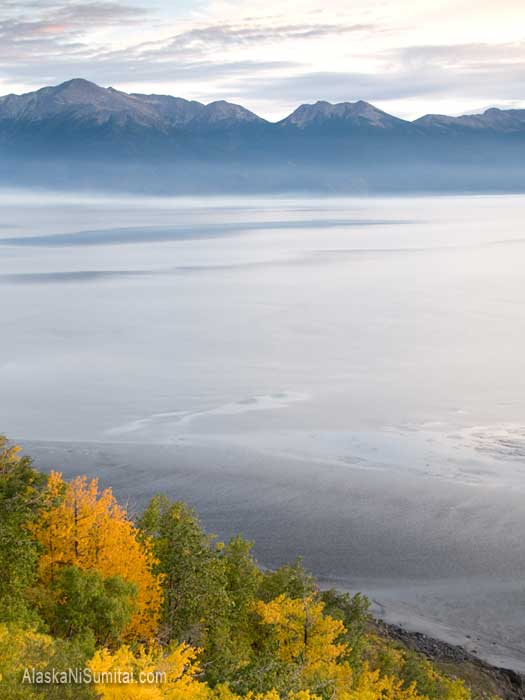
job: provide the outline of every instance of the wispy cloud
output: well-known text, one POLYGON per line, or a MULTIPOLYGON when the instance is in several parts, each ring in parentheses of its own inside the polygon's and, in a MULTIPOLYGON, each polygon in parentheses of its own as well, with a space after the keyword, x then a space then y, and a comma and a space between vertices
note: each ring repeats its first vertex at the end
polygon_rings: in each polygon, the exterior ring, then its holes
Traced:
MULTIPOLYGON (((296 61, 250 57, 249 47, 276 46, 284 42, 311 41, 332 35, 337 36, 371 31, 374 26, 365 24, 309 23, 278 23, 271 17, 266 25, 249 18, 235 23, 216 22, 211 24, 201 23, 175 33, 165 33, 162 39, 132 43, 116 49, 88 38, 94 30, 123 24, 134 25, 145 15, 147 9, 115 3, 78 3, 65 6, 50 2, 37 18, 11 17, 0 20, 0 76, 6 81, 18 81, 24 84, 33 83, 59 82, 78 75, 106 84, 127 82, 156 83, 164 81, 194 83, 204 80, 210 82, 224 80, 264 78, 266 74, 278 71, 297 72, 301 65, 296 61)), ((33 4, 26 2, 23 8, 27 9, 33 4)))
POLYGON ((489 103, 496 100, 512 102, 523 100, 523 87, 525 80, 525 43, 517 44, 488 46, 479 44, 405 47, 384 52, 375 56, 381 67, 371 72, 337 71, 303 71, 300 75, 284 76, 261 81, 255 86, 248 81, 238 81, 233 85, 225 85, 225 90, 235 89, 240 96, 249 99, 263 93, 267 100, 286 101, 292 103, 309 102, 321 99, 332 101, 350 101, 358 99, 379 102, 416 98, 421 96, 434 97, 461 97, 489 103))
MULTIPOLYGON (((416 102, 420 98, 439 104, 444 101, 465 105, 518 102, 525 99, 522 91, 525 75, 525 41, 505 40, 505 35, 516 37, 511 13, 505 22, 493 11, 499 38, 475 42, 474 22, 468 22, 466 0, 458 0, 458 15, 463 23, 453 36, 426 0, 437 29, 427 22, 418 31, 421 7, 411 15, 409 0, 388 0, 377 8, 362 0, 343 10, 335 0, 292 0, 284 6, 274 0, 258 0, 250 6, 250 16, 232 0, 186 0, 184 12, 165 0, 152 3, 139 0, 19 0, 3 0, 0 6, 0 81, 7 86, 36 87, 78 77, 122 88, 172 92, 206 101, 221 97, 248 102, 248 106, 272 118, 301 102, 322 99, 337 101, 360 99, 392 104, 401 99, 416 102), (468 33, 468 41, 460 40, 468 33)), ((476 30, 481 35, 490 18, 485 7, 476 30)), ((521 4, 512 7, 515 21, 521 14, 521 4)))
POLYGON ((58 54, 77 55, 81 49, 88 56, 95 48, 85 39, 91 32, 102 28, 136 24, 147 12, 146 8, 133 7, 115 2, 45 3, 22 2, 18 4, 3 3, 0 12, 0 70, 5 77, 16 78, 17 72, 16 65, 10 62, 16 59, 22 69, 27 65, 41 64, 41 69, 49 73, 58 54), (43 58, 46 63, 42 65, 43 58))
POLYGON ((246 47, 254 44, 258 46, 262 43, 299 39, 311 39, 373 30, 375 26, 368 24, 278 24, 261 25, 252 20, 234 24, 226 24, 220 23, 198 27, 176 34, 161 42, 151 43, 137 48, 148 48, 153 52, 163 54, 171 49, 191 48, 193 50, 212 50, 231 47, 246 47))

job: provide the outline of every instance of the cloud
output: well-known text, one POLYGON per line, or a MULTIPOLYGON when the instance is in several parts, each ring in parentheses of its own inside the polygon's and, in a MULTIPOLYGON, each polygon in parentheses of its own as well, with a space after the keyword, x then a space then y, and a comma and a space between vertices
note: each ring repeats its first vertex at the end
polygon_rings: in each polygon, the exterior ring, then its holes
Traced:
POLYGON ((290 60, 251 58, 250 48, 282 44, 286 42, 317 40, 326 36, 372 31, 372 24, 280 23, 271 18, 266 24, 247 19, 234 23, 201 24, 174 34, 168 34, 161 40, 131 44, 117 49, 87 39, 89 30, 136 23, 146 10, 113 2, 63 4, 47 3, 45 12, 29 20, 19 15, 0 19, 0 75, 7 81, 34 84, 54 83, 80 76, 105 84, 128 82, 184 82, 232 80, 239 78, 253 79, 271 72, 297 71, 301 64, 290 60))
POLYGON ((67 2, 63 0, 24 0, 9 2, 9 0, 3 0, 1 9, 4 16, 25 17, 37 14, 41 16, 52 15, 70 19, 74 21, 93 21, 107 23, 114 23, 121 20, 125 21, 142 16, 150 12, 145 6, 130 5, 124 2, 97 0, 90 1, 74 0, 67 2))
POLYGON ((405 47, 385 52, 378 57, 385 67, 371 72, 334 71, 304 71, 299 75, 287 76, 259 81, 256 88, 248 81, 225 87, 235 89, 240 96, 252 98, 262 94, 269 100, 298 102, 313 101, 324 99, 331 101, 349 101, 360 99, 371 101, 386 101, 424 96, 467 97, 479 99, 522 100, 525 74, 525 44, 492 46, 474 44, 449 46, 405 47))
POLYGON ((323 99, 334 101, 361 99, 383 102, 423 98, 479 101, 483 104, 523 100, 522 86, 525 78, 525 42, 473 43, 409 45, 414 35, 388 23, 389 13, 352 11, 345 14, 280 10, 268 0, 268 14, 249 17, 230 3, 228 11, 211 11, 212 0, 198 13, 171 16, 166 8, 130 4, 131 0, 94 1, 80 0, 2 0, 0 7, 0 79, 10 85, 39 86, 56 83, 81 76, 103 85, 127 86, 166 91, 207 100, 222 97, 239 101, 248 100, 252 109, 284 110, 301 102, 323 99))
POLYGON ((246 21, 238 24, 223 24, 219 23, 195 28, 177 34, 164 41, 142 45, 137 49, 146 49, 153 54, 160 56, 175 50, 190 48, 194 50, 213 50, 234 47, 246 47, 252 45, 260 46, 260 43, 286 41, 300 39, 312 39, 358 32, 370 31, 374 29, 374 25, 366 24, 271 24, 267 25, 246 21))
POLYGON ((308 39, 334 34, 367 31, 370 26, 360 25, 275 25, 264 27, 243 23, 235 25, 216 24, 194 28, 177 34, 158 42, 147 42, 118 51, 102 52, 91 58, 91 69, 101 68, 105 76, 111 76, 138 81, 162 81, 169 74, 170 80, 181 80, 192 81, 206 78, 213 79, 220 78, 234 79, 248 75, 248 81, 270 71, 280 70, 295 71, 301 67, 301 63, 287 60, 249 59, 225 60, 226 56, 248 54, 226 53, 226 49, 243 49, 253 45, 258 47, 267 42, 281 42, 297 39, 308 39))
MULTIPOLYGON (((37 80, 39 84, 55 84, 68 80, 72 77, 82 77, 106 86, 110 85, 117 87, 125 82, 142 83, 162 83, 169 79, 170 86, 179 83, 193 84, 200 81, 215 81, 219 84, 223 81, 237 79, 252 82, 255 76, 260 76, 273 71, 290 71, 298 66, 292 62, 276 61, 210 61, 180 62, 170 65, 168 73, 165 64, 138 60, 122 59, 102 60, 86 56, 82 53, 77 57, 73 53, 68 57, 58 56, 53 66, 52 77, 49 76, 49 68, 42 68, 39 74, 38 65, 32 64, 17 67, 18 80, 29 81, 37 80)), ((216 91, 207 95, 211 100, 216 91)), ((189 97, 181 93, 179 96, 189 97)))
POLYGON ((89 32, 100 28, 136 24, 147 12, 145 8, 133 7, 115 2, 72 2, 67 4, 50 2, 38 3, 25 2, 18 5, 3 4, 0 16, 0 68, 6 77, 15 78, 17 74, 16 67, 10 61, 19 60, 22 68, 26 65, 40 64, 42 69, 46 69, 48 74, 57 55, 77 54, 80 49, 89 54, 94 49, 84 39, 89 32))

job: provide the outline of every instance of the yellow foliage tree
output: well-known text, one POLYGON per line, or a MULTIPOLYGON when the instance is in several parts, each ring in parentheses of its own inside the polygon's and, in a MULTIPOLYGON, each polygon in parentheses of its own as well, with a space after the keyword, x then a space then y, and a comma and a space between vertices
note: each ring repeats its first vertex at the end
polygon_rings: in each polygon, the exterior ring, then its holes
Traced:
MULTIPOLYGON (((244 696, 234 693, 227 684, 222 684, 215 687, 212 692, 211 700, 281 700, 281 697, 277 690, 273 689, 265 693, 257 693, 249 692, 244 696)), ((291 692, 284 696, 282 700, 321 700, 320 696, 313 694, 308 690, 302 690, 295 692, 291 692)))
POLYGON ((285 662, 300 661, 308 666, 323 662, 336 660, 346 651, 346 644, 336 644, 337 638, 341 636, 345 630, 343 623, 328 616, 323 615, 324 602, 316 601, 311 596, 303 599, 292 599, 283 594, 269 602, 257 601, 255 605, 256 611, 265 623, 274 625, 279 645, 279 652, 281 659, 285 662))
POLYGON ((417 691, 415 683, 411 683, 409 687, 404 687, 402 681, 390 675, 381 675, 380 670, 370 670, 365 663, 365 666, 355 681, 354 688, 347 688, 338 695, 338 700, 427 700, 426 696, 421 696, 417 691))
POLYGON ((118 576, 136 584, 138 592, 133 616, 124 633, 125 638, 148 640, 154 636, 157 627, 162 600, 161 578, 152 572, 155 561, 149 543, 139 540, 137 530, 128 517, 126 510, 117 503, 110 488, 99 492, 97 479, 89 480, 83 475, 66 484, 60 473, 52 472, 48 481, 47 496, 49 506, 33 529, 33 534, 44 549, 39 561, 40 580, 48 585, 64 566, 74 565, 84 570, 95 569, 105 577, 118 576))
POLYGON ((309 681, 316 677, 339 679, 337 684, 351 681, 351 669, 347 664, 335 665, 347 650, 347 644, 336 642, 346 630, 343 623, 323 614, 324 603, 309 596, 302 599, 291 599, 283 594, 268 603, 259 600, 254 607, 264 623, 273 625, 279 649, 279 657, 283 662, 297 664, 303 679, 309 681))
POLYGON ((279 656, 283 662, 296 664, 300 670, 300 678, 305 692, 310 692, 309 700, 314 700, 316 692, 340 700, 428 700, 417 692, 415 683, 405 687, 403 681, 391 675, 382 675, 379 670, 370 670, 367 664, 356 676, 347 662, 343 660, 349 650, 347 645, 338 641, 345 630, 343 623, 324 614, 324 604, 310 596, 303 599, 291 599, 283 594, 268 603, 258 601, 255 606, 256 611, 264 622, 274 626, 278 647, 279 656))
POLYGON ((98 651, 87 665, 92 674, 96 693, 101 700, 207 700, 212 697, 208 685, 197 680, 196 676, 200 670, 196 662, 197 650, 185 644, 181 644, 167 651, 157 646, 153 646, 147 651, 143 648, 134 654, 128 646, 122 646, 113 654, 106 650, 98 651))

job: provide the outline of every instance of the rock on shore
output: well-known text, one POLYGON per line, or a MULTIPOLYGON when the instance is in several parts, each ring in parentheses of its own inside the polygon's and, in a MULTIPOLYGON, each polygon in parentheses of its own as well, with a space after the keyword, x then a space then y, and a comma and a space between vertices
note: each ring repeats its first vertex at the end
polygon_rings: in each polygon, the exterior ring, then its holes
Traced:
POLYGON ((472 692, 474 698, 481 700, 488 700, 496 695, 504 700, 525 700, 525 676, 510 669, 496 667, 480 659, 460 646, 441 641, 419 632, 411 632, 400 626, 379 621, 374 622, 379 634, 391 640, 397 641, 406 647, 423 655, 448 674, 463 679, 472 692))

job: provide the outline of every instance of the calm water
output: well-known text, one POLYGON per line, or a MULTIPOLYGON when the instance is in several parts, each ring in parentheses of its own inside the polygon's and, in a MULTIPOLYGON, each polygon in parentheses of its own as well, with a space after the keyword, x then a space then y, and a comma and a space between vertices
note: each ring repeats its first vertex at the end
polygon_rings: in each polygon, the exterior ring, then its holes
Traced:
POLYGON ((139 502, 157 487, 196 503, 208 525, 225 535, 238 529, 257 539, 259 558, 270 565, 302 552, 315 572, 341 586, 365 588, 393 618, 433 627, 448 638, 468 630, 483 655, 525 666, 525 356, 525 198, 520 196, 374 199, 171 200, 41 197, 5 192, 0 195, 0 292, 3 341, 0 345, 0 431, 29 444, 45 466, 65 465, 66 471, 95 470, 139 502))

